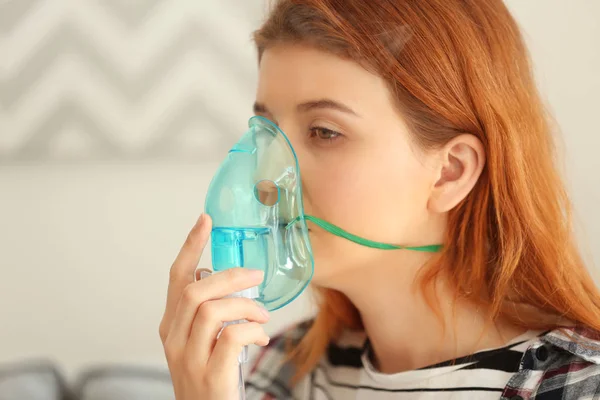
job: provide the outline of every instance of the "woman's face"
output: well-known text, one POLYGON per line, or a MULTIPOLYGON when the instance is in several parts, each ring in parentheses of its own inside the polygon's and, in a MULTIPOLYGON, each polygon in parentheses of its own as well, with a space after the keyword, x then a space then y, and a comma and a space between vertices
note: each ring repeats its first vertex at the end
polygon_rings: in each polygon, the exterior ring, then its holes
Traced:
MULTIPOLYGON (((403 119, 393 104, 390 92, 382 79, 353 62, 307 46, 293 45, 279 45, 265 50, 261 59, 255 113, 273 120, 288 136, 298 156, 302 178, 303 197, 306 214, 324 219, 352 233, 374 241, 405 245, 425 245, 439 243, 439 232, 432 232, 432 217, 428 209, 428 199, 437 178, 435 168, 431 167, 428 156, 411 141, 403 119)), ((364 247, 333 235, 309 222, 310 237, 315 257, 315 275, 312 281, 321 286, 336 288, 336 279, 349 273, 353 274, 382 262, 391 252, 364 247)))

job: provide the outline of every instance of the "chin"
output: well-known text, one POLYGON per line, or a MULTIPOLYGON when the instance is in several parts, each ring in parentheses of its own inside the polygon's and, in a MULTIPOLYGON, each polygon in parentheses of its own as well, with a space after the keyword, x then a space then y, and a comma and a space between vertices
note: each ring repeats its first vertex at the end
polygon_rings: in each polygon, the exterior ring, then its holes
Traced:
POLYGON ((348 274, 332 271, 325 268, 320 268, 316 264, 315 269, 315 273, 311 282, 312 285, 319 288, 331 289, 343 292, 347 284, 346 279, 344 279, 348 277, 348 274))
POLYGON ((339 258, 320 256, 318 251, 315 251, 314 260, 315 264, 314 268, 315 268, 312 280, 313 284, 320 287, 336 289, 343 277, 348 275, 344 264, 339 258))

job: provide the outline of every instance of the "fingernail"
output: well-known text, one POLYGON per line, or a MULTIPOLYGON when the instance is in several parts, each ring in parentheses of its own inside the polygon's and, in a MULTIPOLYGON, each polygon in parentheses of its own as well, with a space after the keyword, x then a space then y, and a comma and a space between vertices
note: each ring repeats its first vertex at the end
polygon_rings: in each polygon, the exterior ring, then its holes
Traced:
POLYGON ((267 309, 261 305, 259 305, 259 306, 261 310, 261 312, 265 317, 270 318, 270 315, 267 309))

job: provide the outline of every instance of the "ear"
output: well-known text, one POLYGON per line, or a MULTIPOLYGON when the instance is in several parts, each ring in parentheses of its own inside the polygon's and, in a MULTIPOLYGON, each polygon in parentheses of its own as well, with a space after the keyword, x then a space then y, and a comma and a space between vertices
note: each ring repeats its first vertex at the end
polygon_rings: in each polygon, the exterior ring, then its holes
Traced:
POLYGON ((482 142, 475 136, 471 134, 462 134, 452 139, 442 148, 438 150, 439 162, 438 167, 439 177, 432 189, 428 204, 428 207, 431 211, 440 213, 449 211, 453 208, 468 195, 475 185, 480 176, 485 164, 485 151, 482 142))

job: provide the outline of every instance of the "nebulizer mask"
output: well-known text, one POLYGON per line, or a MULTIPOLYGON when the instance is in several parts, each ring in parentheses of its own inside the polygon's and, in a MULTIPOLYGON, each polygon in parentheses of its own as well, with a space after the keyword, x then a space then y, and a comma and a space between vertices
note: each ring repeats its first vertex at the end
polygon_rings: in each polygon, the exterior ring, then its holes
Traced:
MULTIPOLYGON (((440 245, 416 247, 405 247, 371 241, 352 234, 324 220, 305 214, 303 209, 301 176, 297 156, 288 138, 278 126, 264 117, 254 116, 249 121, 249 129, 233 147, 213 178, 209 187, 205 203, 205 211, 212 218, 213 224, 211 239, 212 266, 216 273, 234 267, 264 270, 264 280, 259 286, 232 295, 253 298, 271 312, 293 301, 308 285, 313 275, 314 262, 307 224, 310 221, 333 234, 362 245, 386 250, 403 249, 434 252, 440 249, 440 245)), ((240 357, 240 392, 243 397, 243 378, 241 364, 248 358, 245 350, 240 357)))

